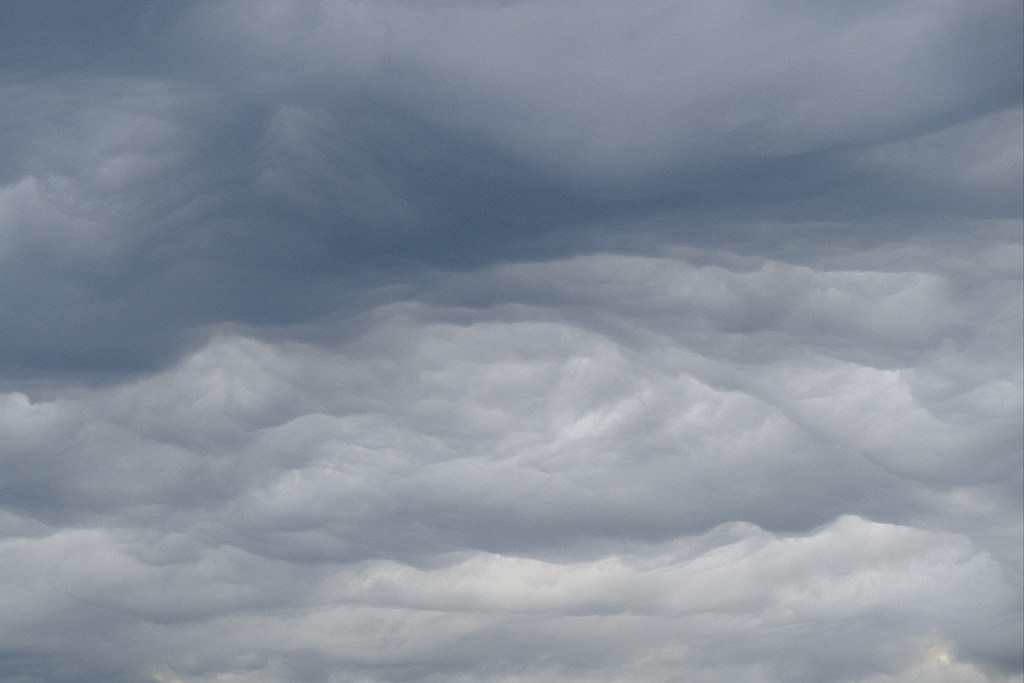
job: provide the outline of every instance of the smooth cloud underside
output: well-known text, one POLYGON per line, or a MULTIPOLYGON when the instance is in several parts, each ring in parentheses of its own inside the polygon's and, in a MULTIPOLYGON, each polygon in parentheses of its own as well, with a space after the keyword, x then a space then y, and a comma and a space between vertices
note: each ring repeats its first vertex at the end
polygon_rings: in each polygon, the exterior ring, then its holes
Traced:
POLYGON ((1023 681, 1022 209, 1021 4, 1013 2, 792 3, 788 2, 274 2, 10 2, 0 53, 0 679, 31 681, 1023 681))

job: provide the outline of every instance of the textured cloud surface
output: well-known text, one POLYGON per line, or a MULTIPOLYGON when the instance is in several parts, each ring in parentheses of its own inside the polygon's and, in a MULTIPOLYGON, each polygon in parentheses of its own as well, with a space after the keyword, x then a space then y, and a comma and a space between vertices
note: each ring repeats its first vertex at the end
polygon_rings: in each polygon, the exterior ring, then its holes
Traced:
POLYGON ((1024 351, 1021 5, 1016 2, 353 2, 339 1, 9 2, 0 36, 0 680, 73 682, 694 681, 1007 682, 1024 680, 1024 351))

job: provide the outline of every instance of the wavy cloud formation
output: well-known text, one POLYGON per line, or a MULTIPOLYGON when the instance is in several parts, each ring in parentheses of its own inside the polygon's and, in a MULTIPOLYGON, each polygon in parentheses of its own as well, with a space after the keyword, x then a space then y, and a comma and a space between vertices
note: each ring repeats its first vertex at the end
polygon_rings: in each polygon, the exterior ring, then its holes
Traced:
POLYGON ((1024 681, 1024 479, 1021 14, 1019 3, 797 3, 251 2, 12 2, 0 53, 0 511, 0 678, 12 681, 994 681, 1024 681))

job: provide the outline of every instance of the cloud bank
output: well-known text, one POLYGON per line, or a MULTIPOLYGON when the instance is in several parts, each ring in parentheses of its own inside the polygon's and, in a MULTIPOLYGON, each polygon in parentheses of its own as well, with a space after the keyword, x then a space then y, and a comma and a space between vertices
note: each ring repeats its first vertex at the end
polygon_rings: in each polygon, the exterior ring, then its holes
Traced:
POLYGON ((0 55, 0 679, 14 681, 1024 681, 1024 479, 1021 8, 1018 2, 793 3, 789 2, 178 2, 9 2, 0 55))

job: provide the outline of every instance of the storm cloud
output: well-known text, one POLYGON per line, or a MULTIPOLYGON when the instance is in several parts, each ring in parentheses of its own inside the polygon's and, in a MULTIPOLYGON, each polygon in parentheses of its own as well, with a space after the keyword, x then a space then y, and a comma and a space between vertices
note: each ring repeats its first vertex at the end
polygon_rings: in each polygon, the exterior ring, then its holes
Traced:
POLYGON ((1024 327, 1022 11, 1018 2, 445 2, 357 1, 9 2, 0 11, 0 679, 7 681, 978 681, 1024 681, 1024 327))

